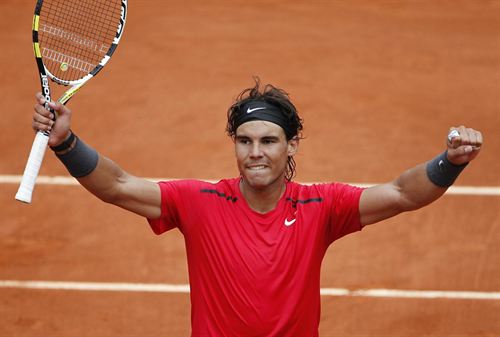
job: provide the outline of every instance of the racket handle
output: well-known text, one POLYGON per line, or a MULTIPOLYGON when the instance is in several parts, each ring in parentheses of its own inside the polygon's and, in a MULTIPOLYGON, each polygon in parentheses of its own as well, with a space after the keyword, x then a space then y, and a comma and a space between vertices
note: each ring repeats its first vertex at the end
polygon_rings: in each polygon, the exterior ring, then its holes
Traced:
POLYGON ((32 195, 36 180, 38 176, 45 152, 48 144, 49 134, 39 131, 36 134, 26 166, 23 175, 18 191, 16 194, 15 199, 19 201, 27 203, 31 203, 32 195))

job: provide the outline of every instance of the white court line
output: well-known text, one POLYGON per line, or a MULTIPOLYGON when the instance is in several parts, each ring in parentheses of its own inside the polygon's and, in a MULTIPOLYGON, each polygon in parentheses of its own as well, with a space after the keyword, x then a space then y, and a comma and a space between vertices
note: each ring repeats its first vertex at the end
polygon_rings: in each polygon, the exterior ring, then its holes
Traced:
POLYGON ((190 289, 189 285, 154 284, 128 283, 110 283, 88 282, 72 282, 50 281, 21 281, 5 280, 0 282, 0 288, 36 289, 47 290, 63 290, 86 291, 107 291, 130 292, 151 292, 174 293, 189 293, 190 289))
POLYGON ((340 296, 363 297, 395 298, 433 299, 453 299, 476 300, 500 300, 500 292, 489 292, 467 291, 446 291, 424 290, 407 290, 385 289, 366 289, 354 290, 331 288, 321 288, 321 295, 326 296, 340 296))
MULTIPOLYGON (((491 196, 500 196, 500 187, 492 186, 453 186, 445 193, 451 195, 468 195, 491 196)), ((78 185, 78 182, 73 178, 69 176, 39 176, 36 181, 36 185, 78 185)), ((0 175, 0 184, 19 184, 21 180, 22 176, 18 175, 0 175)), ((356 186, 365 187, 369 187, 375 185, 374 183, 348 183, 356 186)), ((152 181, 163 181, 174 180, 170 178, 145 178, 152 181)), ((216 182, 210 180, 200 179, 211 182, 216 182)), ((304 184, 314 184, 310 182, 304 184)))
MULTIPOLYGON (((49 281, 26 281, 4 280, 0 282, 0 288, 31 289, 38 290, 95 291, 114 292, 143 292, 166 293, 190 293, 190 286, 186 284, 155 284, 133 283, 111 283, 89 282, 71 282, 49 281)), ((500 292, 457 291, 406 290, 386 289, 365 289, 351 290, 343 288, 322 288, 320 292, 322 296, 349 297, 402 298, 425 299, 449 299, 472 300, 500 300, 500 292)))

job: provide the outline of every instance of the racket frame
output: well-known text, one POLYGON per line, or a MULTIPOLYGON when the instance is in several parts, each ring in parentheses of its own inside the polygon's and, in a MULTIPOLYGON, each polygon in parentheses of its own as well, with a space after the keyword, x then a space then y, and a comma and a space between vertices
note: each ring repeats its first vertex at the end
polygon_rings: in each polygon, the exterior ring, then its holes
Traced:
MULTIPOLYGON (((39 74, 42 93, 45 99, 44 107, 48 110, 54 113, 54 119, 58 118, 49 105, 51 101, 51 91, 49 83, 49 79, 58 84, 66 86, 71 86, 58 100, 59 103, 66 104, 81 87, 103 69, 108 62, 115 51, 122 36, 125 26, 128 8, 128 0, 121 0, 121 9, 120 18, 115 37, 108 51, 95 68, 85 76, 79 79, 71 81, 64 80, 57 77, 49 71, 43 62, 42 55, 40 48, 38 35, 39 31, 40 15, 43 5, 44 0, 37 0, 33 20, 32 29, 33 45, 36 62, 39 74)), ((16 194, 15 199, 25 203, 30 204, 32 200, 32 195, 47 146, 49 141, 50 131, 37 131, 35 137, 21 181, 20 185, 16 194)))

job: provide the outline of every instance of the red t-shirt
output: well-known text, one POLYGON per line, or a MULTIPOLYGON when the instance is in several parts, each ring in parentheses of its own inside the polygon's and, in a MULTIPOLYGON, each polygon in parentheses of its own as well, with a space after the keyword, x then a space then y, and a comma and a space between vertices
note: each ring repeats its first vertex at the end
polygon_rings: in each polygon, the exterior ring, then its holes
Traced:
POLYGON ((275 209, 265 214, 259 214, 249 207, 239 189, 239 178, 220 181, 215 184, 192 180, 160 182, 162 201, 162 213, 160 219, 148 220, 154 232, 159 234, 176 227, 184 234, 186 246, 191 294, 192 315, 192 336, 317 336, 320 317, 320 273, 321 263, 328 246, 338 238, 361 229, 359 210, 359 199, 363 189, 343 184, 321 184, 308 186, 292 182, 286 183, 286 190, 275 209))

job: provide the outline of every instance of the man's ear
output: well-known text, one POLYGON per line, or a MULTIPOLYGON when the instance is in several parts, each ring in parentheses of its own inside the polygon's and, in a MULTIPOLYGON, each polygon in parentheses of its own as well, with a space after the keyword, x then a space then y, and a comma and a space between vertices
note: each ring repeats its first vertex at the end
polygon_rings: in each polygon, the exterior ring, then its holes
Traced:
POLYGON ((288 143, 288 156, 293 156, 297 153, 299 144, 299 139, 296 135, 295 137, 289 140, 288 143))

